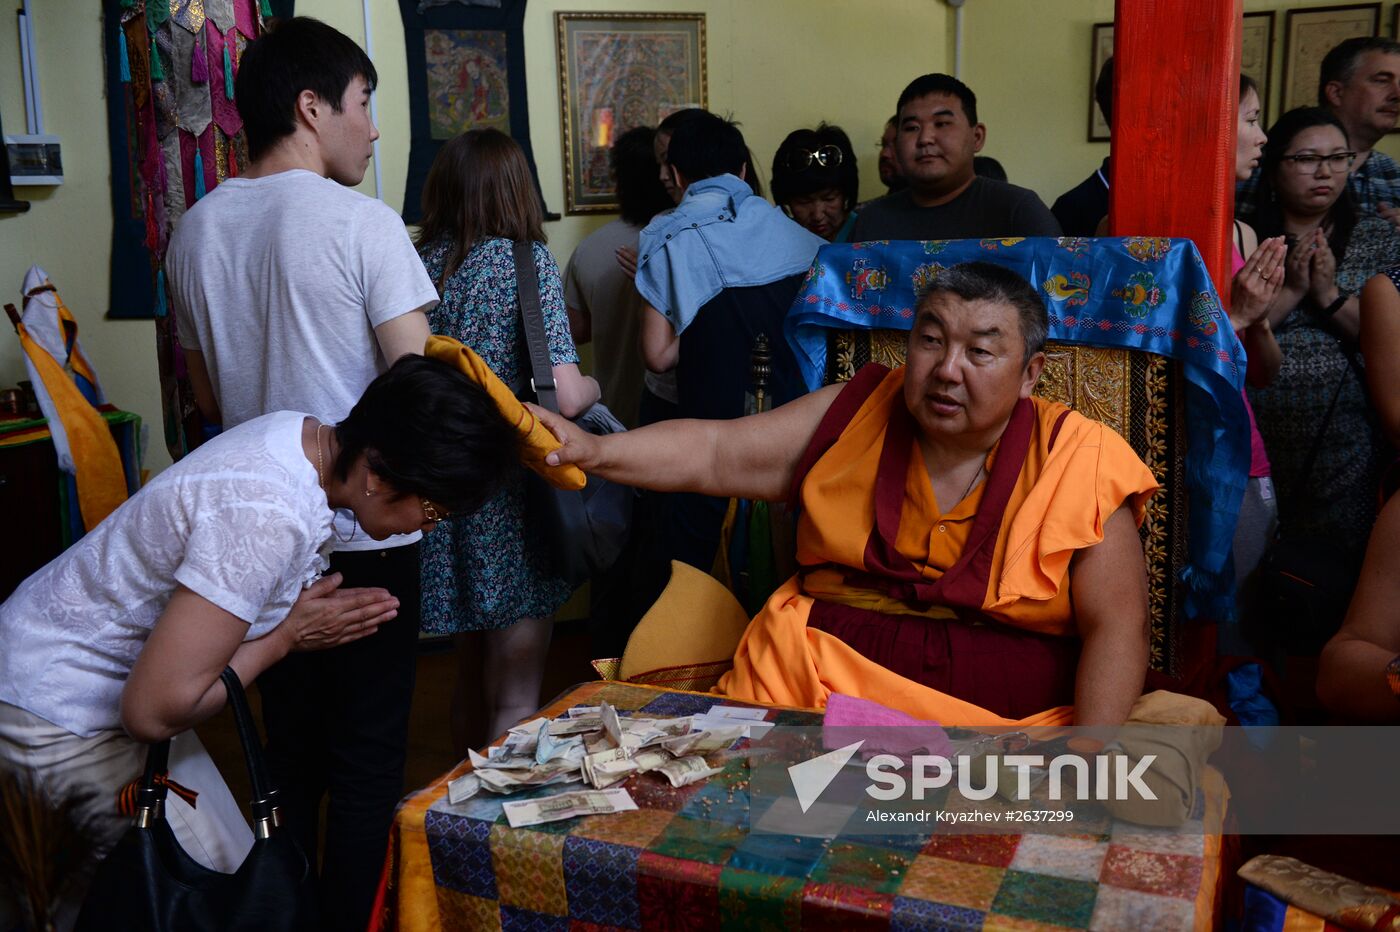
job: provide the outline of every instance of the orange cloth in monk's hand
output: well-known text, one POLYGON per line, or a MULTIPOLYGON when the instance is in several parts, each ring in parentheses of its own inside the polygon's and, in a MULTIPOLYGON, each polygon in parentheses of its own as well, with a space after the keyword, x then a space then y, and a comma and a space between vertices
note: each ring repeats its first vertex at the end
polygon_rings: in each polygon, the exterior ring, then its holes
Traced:
MULTIPOLYGON (((717 690, 734 698, 805 707, 823 707, 832 691, 869 699, 914 716, 952 726, 1054 725, 1072 722, 1072 707, 1056 707, 1017 722, 904 677, 870 660, 833 635, 806 626, 814 598, 889 612, 918 612, 881 591, 859 589, 846 582, 843 566, 865 573, 864 552, 873 527, 875 477, 890 415, 903 403, 903 370, 894 370, 870 395, 837 441, 813 467, 802 484, 798 540, 798 564, 820 568, 793 579, 775 593, 747 629, 736 653, 734 668, 720 680, 717 690)), ((1066 415, 1051 450, 1048 437, 1065 406, 1034 399, 1036 419, 1026 457, 999 528, 982 611, 1010 625, 1044 634, 1075 635, 1068 567, 1074 552, 1102 541, 1104 520, 1126 502, 1140 523, 1147 500, 1157 486, 1154 477, 1123 439, 1105 426, 1072 412, 1066 415)), ((960 557, 982 490, 941 516, 917 448, 910 462, 896 547, 928 581, 936 580, 960 557)), ((947 618, 950 609, 935 605, 921 614, 947 618)))
POLYGON ((584 473, 575 465, 549 466, 544 458, 561 447, 560 442, 511 391, 472 349, 450 337, 432 335, 426 344, 424 355, 452 365, 486 390, 504 418, 514 424, 521 437, 521 461, 558 489, 577 490, 584 488, 586 481, 584 473))

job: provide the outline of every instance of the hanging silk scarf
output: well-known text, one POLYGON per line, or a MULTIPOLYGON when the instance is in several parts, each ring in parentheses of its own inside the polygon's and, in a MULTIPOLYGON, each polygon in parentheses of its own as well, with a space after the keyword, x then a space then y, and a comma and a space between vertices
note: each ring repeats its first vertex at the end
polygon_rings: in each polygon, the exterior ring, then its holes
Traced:
POLYGON ((242 49, 262 32, 268 8, 277 17, 291 17, 294 0, 276 0, 266 9, 263 0, 103 0, 109 143, 111 155, 113 224, 108 317, 155 318, 167 449, 177 459, 193 445, 186 438, 199 436, 203 429, 183 368, 183 360, 163 287, 163 261, 173 225, 196 199, 246 167, 246 144, 242 137, 242 122, 232 101, 232 81, 242 49))

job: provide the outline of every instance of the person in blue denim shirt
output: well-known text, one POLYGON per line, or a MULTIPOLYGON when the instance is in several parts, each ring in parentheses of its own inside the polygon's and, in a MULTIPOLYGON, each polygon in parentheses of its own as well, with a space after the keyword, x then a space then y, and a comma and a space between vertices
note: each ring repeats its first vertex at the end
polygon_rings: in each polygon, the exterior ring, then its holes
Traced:
MULTIPOLYGON (((676 371, 679 418, 732 418, 743 416, 753 342, 764 333, 773 357, 770 387, 775 407, 804 392, 794 356, 783 335, 782 324, 801 281, 824 241, 753 192, 747 181, 748 148, 736 123, 702 111, 679 123, 668 142, 666 166, 683 197, 674 211, 656 218, 640 235, 636 285, 643 298, 642 347, 647 367, 656 372, 676 371)), ((708 571, 714 562, 726 501, 682 494, 672 502, 666 524, 671 556, 708 571)))

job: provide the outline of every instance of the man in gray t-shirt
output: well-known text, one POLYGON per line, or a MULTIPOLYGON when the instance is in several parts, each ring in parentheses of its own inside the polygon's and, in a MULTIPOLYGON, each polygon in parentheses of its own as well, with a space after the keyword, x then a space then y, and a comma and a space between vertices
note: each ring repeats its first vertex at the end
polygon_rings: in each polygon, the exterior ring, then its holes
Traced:
POLYGON ((977 121, 975 94, 959 80, 945 74, 927 74, 913 80, 900 95, 894 157, 908 188, 866 204, 860 209, 852 232, 851 241, 884 240, 919 240, 1060 235, 1060 227, 1050 211, 1032 190, 974 175, 973 158, 985 143, 986 127, 977 121))
MULTIPOLYGON (((370 382, 403 354, 422 352, 430 331, 424 311, 439 299, 399 217, 388 206, 350 190, 363 179, 378 134, 368 111, 376 70, 354 41, 317 20, 299 17, 283 21, 243 51, 235 88, 252 162, 195 204, 177 226, 167 258, 167 273, 195 397, 208 420, 229 427, 275 410, 301 411, 329 424, 343 420, 370 382)), ((292 653, 259 677, 269 765, 283 801, 283 815, 319 874, 324 928, 364 929, 369 919, 395 807, 403 795, 408 721, 416 671, 420 592, 417 536, 371 539, 343 510, 332 525, 330 571, 341 574, 344 588, 382 589, 398 601, 397 615, 366 638, 318 653, 292 653)))

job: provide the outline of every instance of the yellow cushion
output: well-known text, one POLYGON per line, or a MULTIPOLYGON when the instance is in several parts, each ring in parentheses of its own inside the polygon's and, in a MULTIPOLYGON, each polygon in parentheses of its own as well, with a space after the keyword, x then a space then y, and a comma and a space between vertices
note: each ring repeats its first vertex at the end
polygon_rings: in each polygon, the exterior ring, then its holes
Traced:
POLYGON ((618 676, 625 680, 644 672, 678 666, 704 664, 731 660, 749 620, 748 615, 729 589, 710 576, 685 563, 672 561, 672 574, 669 583, 632 633, 622 658, 618 676))

